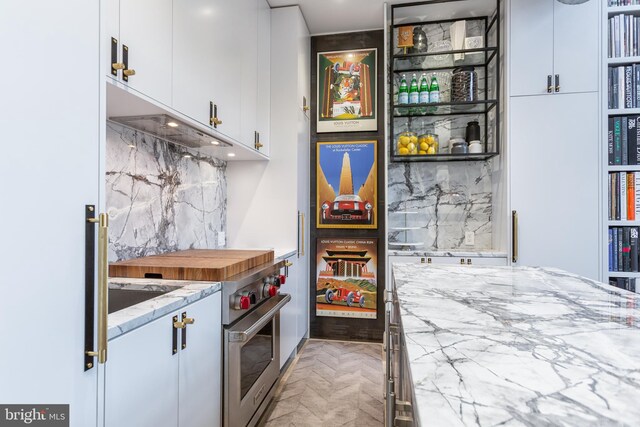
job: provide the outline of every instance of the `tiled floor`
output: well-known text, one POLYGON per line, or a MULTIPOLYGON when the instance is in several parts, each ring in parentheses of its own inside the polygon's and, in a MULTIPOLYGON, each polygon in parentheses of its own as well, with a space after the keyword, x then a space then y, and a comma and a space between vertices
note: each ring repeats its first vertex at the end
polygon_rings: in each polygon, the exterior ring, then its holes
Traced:
POLYGON ((354 426, 363 426, 370 427, 383 426, 383 379, 382 348, 380 344, 359 343, 319 340, 309 340, 285 375, 267 415, 267 421, 261 425, 266 427, 307 426, 311 427, 354 426))

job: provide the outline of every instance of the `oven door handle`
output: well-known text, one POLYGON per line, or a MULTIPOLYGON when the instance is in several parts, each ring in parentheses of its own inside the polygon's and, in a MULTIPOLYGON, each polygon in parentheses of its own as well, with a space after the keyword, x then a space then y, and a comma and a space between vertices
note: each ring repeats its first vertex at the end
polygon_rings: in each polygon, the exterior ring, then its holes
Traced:
POLYGON ((229 331, 228 342, 246 342, 254 335, 264 327, 267 323, 271 321, 281 308, 291 300, 291 296, 288 294, 278 294, 277 298, 278 302, 263 315, 259 320, 255 322, 248 328, 242 331, 229 331))

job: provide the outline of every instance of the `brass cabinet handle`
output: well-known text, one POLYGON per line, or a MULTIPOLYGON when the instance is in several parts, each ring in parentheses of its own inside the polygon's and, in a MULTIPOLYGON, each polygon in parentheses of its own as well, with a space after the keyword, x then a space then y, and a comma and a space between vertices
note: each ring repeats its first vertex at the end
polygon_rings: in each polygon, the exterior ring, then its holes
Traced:
POLYGON ((512 213, 512 262, 517 264, 518 260, 518 215, 516 210, 513 210, 512 213))
POLYGON ((128 77, 131 76, 135 75, 136 73, 134 69, 125 69, 124 71, 123 69, 123 74, 128 77))
POLYGON ((94 357, 98 357, 98 363, 103 364, 107 362, 107 344, 108 314, 108 229, 109 217, 107 213, 101 213, 98 218, 92 218, 87 221, 99 224, 98 237, 98 351, 88 351, 87 355, 94 357))
POLYGON ((259 132, 255 131, 254 132, 254 146, 256 150, 259 150, 262 146, 263 148, 263 144, 260 143, 260 136, 259 132))
POLYGON ((551 93, 553 92, 552 77, 553 76, 549 75, 547 77, 547 93, 551 93))
POLYGON ((116 70, 120 70, 125 68, 125 64, 120 62, 115 62, 117 63, 112 63, 112 69, 116 70))
POLYGON ((192 318, 187 317, 183 318, 183 322, 187 325, 196 323, 195 322, 195 319, 193 318, 192 318))
POLYGON ((173 323, 173 327, 176 329, 182 329, 186 328, 187 325, 186 322, 182 321, 174 321, 173 323))
POLYGON ((555 77, 555 93, 560 92, 560 81, 559 74, 556 74, 555 77))
POLYGON ((310 106, 304 105, 302 108, 305 112, 310 110, 310 106))
POLYGON ((288 267, 293 266, 293 263, 288 261, 285 262, 285 267, 288 267))
POLYGON ((210 124, 213 125, 221 125, 223 123, 222 120, 221 120, 216 117, 212 117, 210 120, 210 124))

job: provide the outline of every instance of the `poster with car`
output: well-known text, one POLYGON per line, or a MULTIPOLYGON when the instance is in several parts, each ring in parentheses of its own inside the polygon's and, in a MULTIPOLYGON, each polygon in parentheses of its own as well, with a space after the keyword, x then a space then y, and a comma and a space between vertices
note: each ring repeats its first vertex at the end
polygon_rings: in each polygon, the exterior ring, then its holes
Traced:
POLYGON ((377 141, 336 142, 317 142, 317 176, 316 180, 317 210, 316 228, 358 228, 373 229, 377 228, 377 141))
POLYGON ((317 244, 316 312, 316 316, 360 318, 376 319, 377 314, 376 310, 377 292, 377 239, 365 238, 318 238, 317 244))
POLYGON ((376 60, 377 48, 329 52, 318 52, 318 108, 317 133, 330 132, 377 131, 376 104, 376 60))

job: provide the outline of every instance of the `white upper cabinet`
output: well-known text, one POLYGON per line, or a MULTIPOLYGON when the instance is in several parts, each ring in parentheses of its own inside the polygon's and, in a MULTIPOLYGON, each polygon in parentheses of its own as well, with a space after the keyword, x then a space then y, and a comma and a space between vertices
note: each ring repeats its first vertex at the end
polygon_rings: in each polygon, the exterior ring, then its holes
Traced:
POLYGON ((243 45, 239 52, 241 56, 241 66, 237 73, 240 79, 238 89, 241 105, 241 142, 247 145, 253 146, 255 141, 256 123, 257 110, 256 109, 257 96, 258 60, 258 4, 256 0, 236 0, 238 4, 242 9, 243 24, 238 32, 242 34, 243 45))
POLYGON ((595 0, 590 0, 585 3, 577 5, 569 5, 554 1, 554 74, 559 76, 560 93, 594 92, 598 90, 599 79, 598 75, 599 53, 599 2, 595 0))
POLYGON ((271 10, 269 5, 266 0, 257 0, 258 13, 257 38, 257 89, 256 112, 256 130, 258 134, 259 141, 263 146, 258 150, 268 156, 270 152, 270 101, 271 97, 270 88, 270 43, 271 21, 271 10))
POLYGON ((214 56, 215 64, 214 76, 215 82, 215 92, 212 99, 217 111, 217 117, 222 123, 215 127, 218 131, 240 142, 241 103, 240 98, 241 87, 244 83, 241 78, 240 68, 242 63, 242 50, 247 48, 248 43, 256 43, 253 39, 246 38, 245 32, 251 24, 247 22, 241 12, 246 9, 243 4, 248 0, 213 0, 214 14, 214 33, 211 45, 203 54, 214 56))
POLYGON ((216 56, 213 48, 213 41, 215 37, 215 29, 220 20, 213 0, 199 0, 181 1, 175 0, 173 11, 173 108, 205 125, 210 127, 210 102, 214 99, 215 87, 216 56))
MULTIPOLYGON (((128 76, 128 86, 168 106, 172 105, 172 38, 173 0, 120 0, 119 43, 119 53, 121 62, 127 62, 123 56, 128 49, 128 69, 135 71, 135 75, 128 76)), ((126 73, 126 69, 119 72, 126 73)))
POLYGON ((514 96, 567 93, 594 92, 598 90, 598 67, 599 1, 591 0, 579 5, 567 5, 554 0, 511 0, 509 33, 510 95, 514 96))
POLYGON ((553 70, 553 3, 557 0, 511 0, 510 44, 510 91, 512 96, 525 95, 534 95, 547 93, 548 76, 552 76, 553 70))

